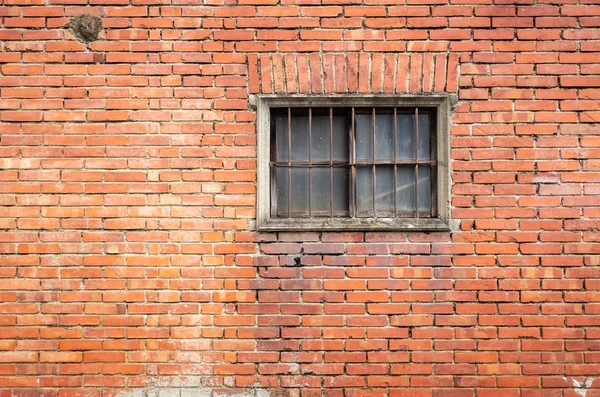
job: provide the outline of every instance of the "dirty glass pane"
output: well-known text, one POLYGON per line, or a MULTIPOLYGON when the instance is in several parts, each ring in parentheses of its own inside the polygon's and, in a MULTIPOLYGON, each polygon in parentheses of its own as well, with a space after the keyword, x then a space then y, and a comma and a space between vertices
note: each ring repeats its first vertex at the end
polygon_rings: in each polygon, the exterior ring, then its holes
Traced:
POLYGON ((398 216, 413 216, 415 209, 415 201, 414 170, 414 166, 404 167, 397 166, 396 175, 396 201, 398 216))
POLYGON ((288 172, 287 168, 281 167, 276 168, 276 182, 277 204, 277 217, 288 217, 288 172))
POLYGON ((349 157, 349 121, 348 112, 343 109, 334 109, 333 114, 333 161, 348 161, 349 157))
POLYGON ((418 121, 418 157, 421 159, 426 159, 430 157, 430 118, 429 114, 419 114, 418 121))
POLYGON ((393 143, 394 126, 393 113, 377 113, 376 117, 375 134, 376 132, 375 147, 375 156, 377 160, 385 160, 392 161, 393 159, 394 141, 393 143))
POLYGON ((318 167, 311 170, 311 211, 313 216, 330 216, 330 171, 329 167, 318 167))
POLYGON ((368 111, 366 112, 362 111, 355 113, 356 152, 356 160, 372 160, 373 156, 373 138, 372 113, 368 111))
POLYGON ((394 181, 393 166, 377 166, 376 171, 376 215, 379 217, 388 217, 393 216, 394 206, 394 181))
POLYGON ((329 107, 322 109, 313 109, 312 124, 312 131, 311 154, 313 162, 318 162, 329 161, 332 153, 334 161, 347 161, 349 157, 348 119, 346 114, 337 109, 333 111, 332 120, 330 120, 329 107), (330 154, 330 143, 331 141, 330 130, 333 126, 333 149, 330 154))
POLYGON ((414 113, 402 113, 398 112, 397 117, 396 140, 397 138, 396 149, 396 155, 398 160, 414 159, 415 153, 414 141, 415 137, 415 120, 414 113))
POLYGON ((343 216, 347 216, 349 213, 349 168, 333 168, 333 201, 334 215, 343 216))
POLYGON ((418 168, 418 201, 419 213, 424 212, 428 215, 430 215, 431 203, 431 171, 430 166, 420 165, 418 168))
POLYGON ((358 217, 368 217, 373 216, 373 193, 372 166, 366 167, 356 167, 356 211, 358 217))
POLYGON ((287 114, 280 113, 274 116, 276 139, 276 162, 287 162, 289 158, 288 155, 289 148, 288 145, 289 140, 288 137, 288 119, 287 114))
POLYGON ((292 168, 291 173, 291 207, 292 217, 304 216, 308 216, 308 206, 309 194, 308 185, 309 181, 308 174, 308 168, 292 168))
POLYGON ((312 129, 311 154, 313 162, 320 162, 329 161, 330 157, 330 121, 328 112, 326 113, 313 110, 312 123, 312 129))
POLYGON ((291 128, 292 142, 292 161, 308 161, 309 139, 309 126, 308 109, 294 109, 292 112, 291 128))

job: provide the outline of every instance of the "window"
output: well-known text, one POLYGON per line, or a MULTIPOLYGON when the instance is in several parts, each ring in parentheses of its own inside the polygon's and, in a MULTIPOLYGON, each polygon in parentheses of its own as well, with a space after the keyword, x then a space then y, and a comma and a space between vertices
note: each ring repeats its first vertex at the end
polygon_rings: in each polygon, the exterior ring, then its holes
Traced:
POLYGON ((448 100, 441 96, 420 97, 294 97, 262 96, 258 98, 258 230, 443 230, 448 228, 448 100))

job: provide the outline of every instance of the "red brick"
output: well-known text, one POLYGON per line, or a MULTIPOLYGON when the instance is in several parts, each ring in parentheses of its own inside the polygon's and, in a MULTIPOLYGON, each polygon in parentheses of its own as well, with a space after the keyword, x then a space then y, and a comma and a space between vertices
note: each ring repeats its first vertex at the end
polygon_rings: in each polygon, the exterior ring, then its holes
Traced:
POLYGON ((574 394, 569 376, 585 378, 598 374, 598 282, 596 278, 600 181, 598 54, 598 6, 591 4, 533 4, 533 0, 500 0, 495 4, 453 4, 440 0, 398 4, 332 0, 319 5, 267 0, 153 7, 126 1, 89 11, 103 18, 100 40, 84 44, 63 28, 78 11, 70 4, 14 1, 0 11, 3 20, 0 88, 0 166, 0 279, 0 351, 1 397, 101 395, 100 386, 112 396, 135 389, 143 393, 158 381, 157 394, 177 393, 183 375, 199 377, 205 386, 219 393, 253 387, 257 379, 267 391, 281 386, 295 396, 316 397, 324 386, 329 397, 350 396, 526 396, 574 394), (451 110, 451 176, 452 232, 341 232, 259 233, 251 228, 256 211, 256 113, 248 94, 401 94, 408 93, 458 94, 451 110))

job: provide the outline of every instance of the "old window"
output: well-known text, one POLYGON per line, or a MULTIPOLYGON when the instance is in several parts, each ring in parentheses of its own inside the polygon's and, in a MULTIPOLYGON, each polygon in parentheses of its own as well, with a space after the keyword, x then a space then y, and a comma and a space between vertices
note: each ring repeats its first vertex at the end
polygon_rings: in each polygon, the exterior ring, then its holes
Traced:
POLYGON ((404 229, 441 230, 447 228, 448 147, 447 100, 442 97, 287 97, 265 96, 258 99, 258 135, 259 139, 258 178, 258 229, 263 230, 400 230, 404 229))

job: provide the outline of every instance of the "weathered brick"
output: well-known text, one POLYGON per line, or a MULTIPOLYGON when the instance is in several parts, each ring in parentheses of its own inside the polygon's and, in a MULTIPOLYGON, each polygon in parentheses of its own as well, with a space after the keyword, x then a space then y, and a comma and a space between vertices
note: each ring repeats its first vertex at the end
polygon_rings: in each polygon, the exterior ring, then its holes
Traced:
POLYGON ((82 2, 8 1, 0 11, 3 51, 0 55, 0 303, 0 397, 55 397, 115 395, 200 396, 255 388, 257 378, 268 391, 296 396, 404 396, 567 396, 579 382, 598 375, 598 273, 600 196, 599 81, 598 6, 591 4, 537 4, 532 0, 500 0, 487 4, 450 3, 446 0, 409 0, 407 4, 329 0, 322 3, 266 0, 151 5, 143 2, 93 3, 85 10, 103 19, 100 40, 82 44, 66 27, 82 2), (256 113, 249 94, 456 94, 459 101, 451 110, 451 173, 452 231, 258 233, 250 229, 256 214, 256 113))

